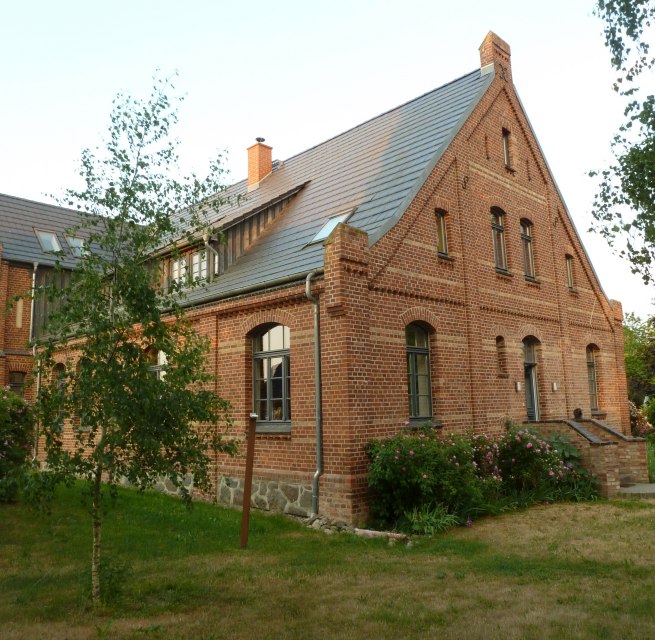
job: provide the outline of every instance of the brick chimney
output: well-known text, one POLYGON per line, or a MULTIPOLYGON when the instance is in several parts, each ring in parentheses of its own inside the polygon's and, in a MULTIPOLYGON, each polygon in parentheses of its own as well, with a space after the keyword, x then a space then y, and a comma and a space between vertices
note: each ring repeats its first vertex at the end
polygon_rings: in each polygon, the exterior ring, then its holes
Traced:
POLYGON ((511 52, 510 47, 507 43, 494 33, 490 31, 485 38, 479 49, 480 55, 481 69, 493 64, 496 74, 507 81, 511 81, 511 52))
POLYGON ((260 181, 272 172, 272 147, 264 144, 264 138, 256 138, 256 144, 248 148, 248 190, 256 189, 260 181))

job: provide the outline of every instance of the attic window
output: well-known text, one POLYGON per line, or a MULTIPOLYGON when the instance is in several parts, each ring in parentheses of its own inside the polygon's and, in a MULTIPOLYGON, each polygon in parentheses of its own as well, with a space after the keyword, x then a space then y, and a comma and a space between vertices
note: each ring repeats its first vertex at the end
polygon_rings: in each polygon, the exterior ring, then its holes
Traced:
POLYGON ((68 244, 70 248, 72 254, 76 257, 81 257, 85 252, 84 239, 78 237, 66 235, 65 237, 68 244))
POLYGON ((312 244, 323 241, 329 236, 339 223, 345 223, 353 213, 354 209, 350 209, 350 210, 332 217, 327 220, 327 221, 319 231, 308 244, 312 244))
POLYGON ((35 229, 35 233, 43 251, 46 252, 61 252, 62 250, 61 246, 55 233, 52 232, 39 230, 35 229))

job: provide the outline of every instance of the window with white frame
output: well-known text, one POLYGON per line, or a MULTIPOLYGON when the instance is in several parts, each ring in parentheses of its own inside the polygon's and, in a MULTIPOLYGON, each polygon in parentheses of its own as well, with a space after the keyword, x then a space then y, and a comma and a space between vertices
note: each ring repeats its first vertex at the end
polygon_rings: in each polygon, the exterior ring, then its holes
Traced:
POLYGON ((173 258, 171 262, 171 282, 176 283, 182 284, 186 282, 187 278, 187 262, 186 257, 181 257, 177 258, 173 258))
POLYGON ((191 276, 193 281, 206 280, 208 271, 208 262, 207 253, 203 248, 203 250, 193 253, 191 257, 191 276))
POLYGON ((253 340, 253 366, 254 406, 260 423, 288 423, 291 418, 290 391, 290 331, 288 327, 281 325, 273 325, 255 336, 253 340))

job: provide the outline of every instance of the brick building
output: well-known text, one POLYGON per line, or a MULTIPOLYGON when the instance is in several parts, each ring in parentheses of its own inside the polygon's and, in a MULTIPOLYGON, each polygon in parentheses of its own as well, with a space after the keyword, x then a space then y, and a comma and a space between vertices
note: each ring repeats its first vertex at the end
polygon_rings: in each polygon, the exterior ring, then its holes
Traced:
MULTIPOLYGON (((231 202, 209 221, 210 228, 222 230, 222 241, 207 232, 204 244, 164 262, 165 280, 202 279, 206 285, 188 291, 188 317, 211 344, 210 366, 215 373, 217 392, 232 403, 237 433, 243 433, 251 411, 258 414, 253 505, 300 515, 314 511, 355 521, 366 515, 366 442, 398 432, 404 423, 430 423, 447 431, 501 431, 509 419, 570 432, 611 496, 622 480, 642 481, 645 468, 644 444, 630 439, 620 303, 605 297, 513 86, 509 45, 490 32, 480 48, 481 68, 284 161, 272 161, 272 149, 260 138, 248 151, 248 179, 229 187, 231 202), (583 420, 571 421, 575 409, 582 409, 583 420)), ((216 497, 224 503, 241 503, 244 459, 218 459, 216 469, 216 497)))
POLYGON ((39 336, 48 312, 49 303, 43 298, 33 301, 25 293, 56 278, 61 287, 69 283, 69 274, 85 242, 80 236, 67 230, 81 223, 77 212, 59 207, 0 194, 0 303, 3 312, 0 316, 0 384, 22 395, 33 397, 35 387, 27 384, 33 367, 32 350, 27 347, 31 339, 39 336), (54 269, 57 251, 62 256, 61 265, 65 270, 55 273, 54 269), (5 304, 16 296, 23 296, 16 301, 8 312, 5 304))

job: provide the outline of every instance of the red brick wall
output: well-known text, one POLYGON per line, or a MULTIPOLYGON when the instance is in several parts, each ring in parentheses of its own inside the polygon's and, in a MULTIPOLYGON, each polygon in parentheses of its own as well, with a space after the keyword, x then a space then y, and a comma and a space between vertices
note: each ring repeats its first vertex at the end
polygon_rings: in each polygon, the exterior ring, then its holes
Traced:
MULTIPOLYGON (((29 374, 33 369, 31 352, 28 348, 30 326, 31 304, 29 294, 32 284, 32 270, 31 266, 0 260, 0 303, 2 311, 0 315, 0 385, 5 386, 9 384, 9 372, 26 372, 26 383, 29 382, 29 374), (7 304, 14 296, 28 293, 22 298, 22 304, 14 303, 11 310, 7 311, 7 304), (20 319, 17 317, 22 308, 20 319)), ((31 397, 34 390, 27 385, 26 396, 31 397)), ((0 245, 0 259, 2 254, 0 245)))
MULTIPOLYGON (((320 513, 355 521, 366 517, 366 442, 397 432, 408 416, 405 326, 417 320, 429 326, 433 415, 449 431, 500 431, 508 419, 518 423, 526 419, 525 394, 515 383, 524 383, 523 339, 530 335, 537 339, 537 372, 541 420, 568 418, 578 406, 589 416, 590 404, 587 379, 586 346, 598 346, 599 399, 608 425, 629 432, 620 305, 610 304, 603 294, 543 159, 511 84, 511 73, 498 71, 495 79, 397 224, 370 248, 366 233, 340 224, 326 243, 324 277, 312 286, 320 301, 323 385, 324 475, 321 480, 320 513), (500 207, 505 213, 505 237, 509 275, 496 272, 489 208, 500 207), (536 282, 524 278, 520 225, 522 217, 532 222, 536 282), (448 258, 437 256, 435 208, 447 210, 448 258), (574 258, 575 291, 568 291, 565 260, 567 253, 574 258), (504 337, 506 372, 498 372, 496 337, 504 337), (511 168, 504 165, 502 130, 510 131, 511 168)), ((210 365, 215 373, 217 392, 233 404, 234 436, 242 440, 252 403, 252 332, 270 322, 287 325, 291 333, 291 433, 257 435, 254 476, 258 484, 286 482, 308 489, 316 465, 312 306, 299 285, 204 305, 189 312, 197 330, 212 342, 210 365)), ((242 478, 244 459, 217 459, 216 478, 242 478)), ((507 66, 509 49, 486 47, 484 55, 498 54, 507 66)))
MULTIPOLYGON (((627 433, 627 397, 623 362, 620 306, 612 307, 601 291, 510 83, 499 74, 397 225, 369 249, 364 234, 341 224, 326 244, 324 284, 319 292, 322 319, 325 475, 321 483, 321 512, 354 520, 365 516, 366 472, 365 444, 372 438, 396 433, 408 417, 404 326, 418 320, 431 327, 431 364, 433 415, 450 431, 499 431, 509 418, 518 424, 526 419, 522 341, 528 335, 539 340, 537 371, 541 419, 569 418, 577 406, 590 415, 586 357, 587 344, 598 345, 598 381, 600 405, 608 423, 627 433), (510 275, 496 273, 490 219, 492 205, 505 211, 505 241, 510 275), (524 278, 520 219, 532 222, 536 283, 524 278), (449 259, 437 256, 435 207, 447 210, 449 259), (507 372, 499 376, 495 337, 505 339, 507 372), (574 256, 575 291, 568 291, 565 254, 574 256), (505 168, 501 130, 510 131, 511 169, 505 168)), ((292 317, 273 319, 292 328, 292 434, 283 437, 259 436, 257 443, 256 476, 274 468, 302 471, 309 482, 314 462, 313 413, 313 371, 310 306, 299 294, 291 307, 279 293, 230 304, 234 314, 239 304, 284 311, 292 317), (302 347, 294 342, 297 333, 304 330, 302 347)), ((244 324, 241 313, 229 319, 224 303, 218 319, 220 337, 218 351, 219 369, 232 372, 219 386, 244 416, 250 405, 250 355, 245 337, 255 322, 244 324)), ((227 475, 240 473, 230 463, 227 475)))

